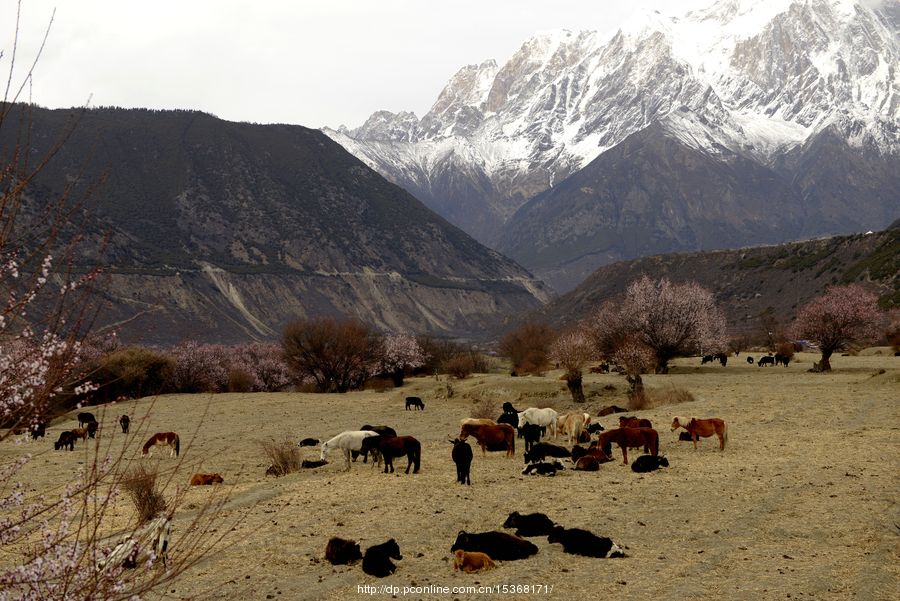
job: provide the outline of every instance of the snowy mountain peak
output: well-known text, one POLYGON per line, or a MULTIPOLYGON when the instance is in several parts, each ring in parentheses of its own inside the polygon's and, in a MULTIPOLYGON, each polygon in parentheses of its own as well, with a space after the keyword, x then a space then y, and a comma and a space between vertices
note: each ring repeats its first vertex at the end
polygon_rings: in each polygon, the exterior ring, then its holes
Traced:
POLYGON ((900 156, 900 85, 898 81, 900 9, 897 0, 718 0, 701 9, 677 15, 650 10, 640 11, 610 39, 592 31, 552 30, 532 35, 503 65, 491 60, 461 68, 449 81, 428 113, 418 122, 412 113, 376 113, 360 129, 327 133, 388 178, 407 187, 440 213, 471 232, 467 219, 501 224, 527 199, 571 175, 626 138, 656 123, 671 137, 712 156, 730 152, 765 165, 824 130, 839 131, 847 143, 887 156, 900 156), (485 203, 489 217, 460 209, 461 197, 485 203))

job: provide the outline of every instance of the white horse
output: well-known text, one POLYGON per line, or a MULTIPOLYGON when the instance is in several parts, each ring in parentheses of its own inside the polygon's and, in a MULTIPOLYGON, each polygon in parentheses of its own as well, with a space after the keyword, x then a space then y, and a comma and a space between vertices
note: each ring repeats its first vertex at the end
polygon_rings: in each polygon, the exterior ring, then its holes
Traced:
POLYGON ((553 408, 539 408, 531 407, 519 413, 518 427, 521 428, 527 424, 532 424, 548 428, 554 439, 556 438, 558 413, 553 408))
POLYGON ((333 449, 338 448, 343 450, 345 458, 345 471, 349 471, 350 467, 350 463, 351 451, 360 451, 363 439, 369 437, 379 435, 375 432, 366 430, 353 430, 349 431, 344 431, 321 445, 321 450, 320 459, 325 461, 327 452, 333 449))

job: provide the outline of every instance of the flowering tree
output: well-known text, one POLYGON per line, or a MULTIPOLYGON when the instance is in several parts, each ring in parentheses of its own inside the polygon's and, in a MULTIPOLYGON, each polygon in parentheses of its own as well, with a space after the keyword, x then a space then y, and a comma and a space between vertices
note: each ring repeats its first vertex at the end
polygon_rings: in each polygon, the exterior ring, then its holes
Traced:
POLYGON ((792 326, 792 331, 795 337, 811 340, 818 345, 821 353, 821 360, 816 366, 817 371, 831 371, 830 358, 834 352, 857 340, 876 337, 881 333, 880 328, 882 315, 878 308, 876 295, 857 283, 843 286, 832 286, 823 294, 801 308, 792 326))
POLYGON ((656 359, 654 351, 635 337, 626 337, 620 341, 611 356, 612 360, 623 369, 627 380, 631 387, 631 393, 633 397, 642 397, 644 393, 642 375, 655 367, 656 359))
POLYGON ((403 385, 403 381, 406 370, 415 369, 424 365, 426 361, 426 356, 415 337, 407 334, 396 334, 383 337, 378 359, 374 373, 379 374, 389 374, 393 381, 395 386, 399 387, 403 385))
POLYGON ((371 373, 372 366, 376 364, 381 346, 380 338, 369 326, 354 320, 339 320, 332 317, 324 317, 292 322, 286 327, 282 341, 283 357, 297 377, 314 381, 318 392, 342 392, 361 387, 371 373))
POLYGON ((564 377, 574 402, 585 402, 585 397, 582 385, 582 370, 586 362, 590 360, 595 353, 591 339, 584 331, 578 329, 566 332, 557 337, 549 349, 549 358, 558 363, 565 371, 564 377))
POLYGON ((657 373, 668 373, 668 361, 675 357, 700 351, 707 352, 719 352, 726 349, 724 313, 716 306, 712 293, 695 282, 676 284, 664 278, 656 282, 645 276, 629 286, 617 317, 624 331, 635 337, 638 342, 653 350, 655 356, 657 373))

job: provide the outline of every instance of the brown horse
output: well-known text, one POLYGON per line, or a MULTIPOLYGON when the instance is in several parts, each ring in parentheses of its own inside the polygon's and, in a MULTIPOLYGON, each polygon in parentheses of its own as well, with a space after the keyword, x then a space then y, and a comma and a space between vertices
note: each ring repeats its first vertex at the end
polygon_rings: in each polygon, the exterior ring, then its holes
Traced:
POLYGON ((413 473, 418 473, 420 468, 421 454, 421 443, 412 436, 386 436, 378 435, 362 439, 360 453, 365 454, 371 451, 377 451, 385 461, 384 473, 394 473, 393 459, 406 455, 409 459, 405 474, 409 474, 410 467, 414 465, 413 473))
POLYGON ((718 437, 720 445, 720 450, 724 451, 725 445, 727 438, 727 424, 721 418, 698 419, 693 417, 675 416, 671 427, 672 431, 682 427, 691 435, 695 450, 697 447, 698 437, 711 437, 714 433, 718 437))
POLYGON ((659 438, 657 431, 651 428, 619 428, 601 432, 596 445, 602 449, 605 445, 613 443, 618 444, 622 451, 624 464, 628 465, 627 456, 627 447, 639 447, 643 446, 645 453, 649 453, 654 456, 658 456, 659 438))
POLYGON ((652 424, 650 420, 643 418, 639 418, 632 416, 619 416, 619 427, 640 428, 653 428, 652 424))
POLYGON ((168 445, 170 448, 170 456, 179 457, 180 449, 180 443, 178 435, 174 432, 165 432, 163 433, 157 433, 150 437, 143 447, 142 452, 142 457, 148 457, 152 454, 152 450, 155 445, 168 445))
POLYGON ((507 458, 515 456, 515 429, 508 424, 496 424, 492 425, 469 423, 463 423, 458 438, 463 441, 467 439, 470 435, 474 437, 481 447, 484 455, 486 455, 486 448, 491 447, 495 448, 505 446, 507 458))

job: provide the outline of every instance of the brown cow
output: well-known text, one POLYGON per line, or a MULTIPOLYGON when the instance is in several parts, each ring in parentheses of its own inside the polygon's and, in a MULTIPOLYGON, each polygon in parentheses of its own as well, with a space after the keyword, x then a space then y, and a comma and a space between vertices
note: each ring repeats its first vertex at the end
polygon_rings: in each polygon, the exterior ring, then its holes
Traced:
POLYGON ((718 437, 720 444, 720 450, 724 451, 725 445, 727 438, 727 425, 723 420, 719 418, 699 419, 691 417, 675 416, 671 427, 672 431, 682 427, 690 433, 693 441, 694 448, 697 449, 698 437, 711 437, 714 433, 718 437))
POLYGON ((619 427, 642 428, 653 428, 652 424, 650 420, 643 418, 638 418, 634 416, 619 416, 619 427))
POLYGON ((490 425, 470 423, 463 423, 458 438, 463 441, 467 439, 470 435, 474 437, 481 447, 484 455, 486 455, 486 447, 494 447, 505 446, 507 453, 506 457, 513 457, 515 454, 515 429, 511 426, 507 424, 500 424, 490 425))
POLYGON ((606 444, 617 443, 622 450, 624 464, 628 465, 627 454, 627 447, 638 447, 643 446, 645 452, 654 456, 658 455, 659 441, 659 437, 657 431, 651 428, 619 428, 606 431, 599 434, 597 446, 602 449, 606 444))
POLYGON ((195 473, 190 480, 190 486, 203 485, 211 485, 215 483, 223 483, 224 481, 223 477, 218 473, 211 474, 195 473))
POLYGON ((454 571, 461 570, 467 573, 472 573, 490 569, 496 567, 495 563, 487 554, 480 552, 469 552, 459 549, 454 552, 454 571))
POLYGON ((76 428, 69 431, 77 438, 81 438, 82 440, 86 440, 89 431, 85 428, 76 428))

